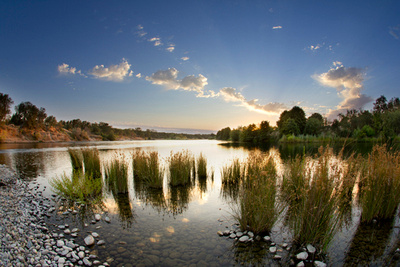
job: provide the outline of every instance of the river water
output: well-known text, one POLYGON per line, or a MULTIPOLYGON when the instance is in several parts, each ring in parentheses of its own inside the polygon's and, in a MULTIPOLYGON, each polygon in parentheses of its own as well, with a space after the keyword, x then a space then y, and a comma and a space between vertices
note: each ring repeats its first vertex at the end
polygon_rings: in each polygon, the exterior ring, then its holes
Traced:
MULTIPOLYGON (((74 215, 62 215, 63 210, 59 203, 54 204, 59 210, 46 220, 55 226, 62 224, 69 224, 71 229, 76 227, 80 229, 76 242, 82 244, 85 236, 90 232, 98 233, 100 239, 105 241, 105 245, 95 246, 90 249, 103 262, 107 260, 111 266, 226 266, 239 265, 286 266, 290 264, 289 252, 283 248, 278 250, 282 260, 275 260, 269 250, 270 244, 264 241, 243 244, 227 237, 220 237, 216 232, 234 228, 236 222, 232 217, 232 209, 234 205, 229 197, 221 193, 221 168, 236 158, 245 159, 250 151, 259 149, 225 145, 217 141, 204 140, 194 141, 162 141, 93 142, 71 143, 0 144, 0 164, 5 164, 13 168, 22 179, 29 181, 32 187, 37 186, 45 190, 44 195, 55 198, 49 180, 73 173, 68 151, 69 147, 95 148, 99 150, 101 162, 105 164, 117 156, 129 162, 128 193, 116 198, 111 194, 105 194, 103 205, 91 207, 74 215), (201 153, 207 158, 207 167, 210 174, 206 182, 201 184, 197 183, 191 187, 174 191, 165 186, 163 191, 140 190, 134 185, 132 170, 132 153, 136 150, 157 151, 163 163, 174 152, 189 150, 196 158, 201 153), (101 220, 95 224, 91 223, 96 212, 111 218, 111 224, 101 220)), ((392 224, 380 224, 376 226, 359 226, 358 222, 360 211, 354 207, 351 220, 334 238, 325 259, 329 266, 378 265, 390 263, 394 266, 399 263, 395 250, 399 244, 398 219, 392 224)), ((313 145, 301 146, 262 147, 263 152, 273 154, 280 162, 299 153, 315 153, 318 147, 313 145)), ((279 221, 270 234, 273 242, 279 246, 283 243, 292 243, 290 230, 279 221)), ((371 149, 370 144, 359 147, 350 147, 350 149, 364 153, 371 149)))

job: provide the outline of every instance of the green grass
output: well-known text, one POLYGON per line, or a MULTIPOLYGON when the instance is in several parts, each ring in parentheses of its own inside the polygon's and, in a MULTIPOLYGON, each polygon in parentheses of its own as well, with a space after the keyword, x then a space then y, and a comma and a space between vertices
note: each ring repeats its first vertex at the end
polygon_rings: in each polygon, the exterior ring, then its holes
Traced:
POLYGON ((91 176, 85 175, 81 172, 75 172, 71 178, 65 175, 65 174, 58 178, 53 179, 49 182, 52 187, 54 192, 70 201, 79 201, 82 203, 94 203, 101 202, 102 198, 102 190, 103 184, 101 179, 95 179, 91 176))
POLYGON ((168 159, 169 165, 169 184, 172 186, 187 185, 191 184, 191 179, 195 165, 194 157, 192 155, 188 150, 180 152, 172 153, 168 159))
POLYGON ((197 174, 199 179, 206 179, 207 177, 207 160, 202 153, 201 153, 199 157, 197 159, 197 174))
POLYGON ((232 164, 223 166, 221 171, 222 189, 221 187, 222 196, 226 198, 228 197, 234 200, 238 199, 239 193, 239 188, 244 178, 245 168, 242 164, 239 159, 235 158, 237 159, 233 159, 232 164))
POLYGON ((164 172, 160 169, 159 157, 158 152, 152 152, 136 151, 133 155, 133 166, 135 183, 140 183, 148 186, 152 188, 159 188, 159 189, 163 187, 163 180, 164 172))
POLYGON ((386 146, 375 145, 367 160, 365 175, 361 177, 359 185, 360 191, 360 196, 359 198, 362 209, 361 221, 368 223, 375 219, 393 219, 394 216, 400 202, 400 153, 387 150, 386 146))
POLYGON ((99 152, 96 148, 92 149, 86 148, 87 149, 82 149, 83 160, 85 171, 86 174, 94 178, 100 178, 102 177, 101 170, 101 166, 100 161, 99 152))
POLYGON ((106 182, 108 185, 110 190, 117 193, 124 193, 128 192, 128 167, 126 163, 122 160, 117 159, 113 159, 109 164, 105 166, 105 178, 106 182))
POLYGON ((234 211, 234 217, 239 223, 241 230, 250 230, 255 233, 269 233, 282 211, 282 207, 276 199, 277 189, 277 174, 275 164, 272 157, 259 153, 251 153, 246 161, 247 171, 243 183, 241 183, 237 203, 237 207, 234 211))
POLYGON ((73 170, 83 170, 83 162, 82 153, 80 150, 68 148, 68 152, 70 157, 73 170))

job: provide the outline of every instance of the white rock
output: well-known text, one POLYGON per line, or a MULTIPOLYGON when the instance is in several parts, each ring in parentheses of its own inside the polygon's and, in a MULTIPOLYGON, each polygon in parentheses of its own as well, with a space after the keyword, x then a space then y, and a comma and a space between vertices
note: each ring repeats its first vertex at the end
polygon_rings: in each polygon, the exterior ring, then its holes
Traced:
POLYGON ((97 245, 101 245, 105 244, 105 240, 101 240, 97 242, 97 245))
POLYGON ((111 222, 110 218, 107 216, 106 215, 105 220, 108 224, 109 223, 111 222))
POLYGON ((308 257, 308 253, 306 252, 302 252, 296 255, 296 257, 297 259, 302 260, 306 260, 308 257))
POLYGON ((236 236, 239 238, 244 235, 243 234, 243 233, 239 231, 239 232, 236 233, 236 236))
POLYGON ((218 231, 217 233, 219 236, 223 236, 224 235, 222 231, 218 231))
POLYGON ((309 253, 315 253, 316 252, 316 248, 311 245, 312 244, 307 244, 307 246, 306 247, 309 253))
POLYGON ((314 266, 319 267, 325 267, 328 265, 320 261, 314 261, 314 266))
POLYGON ((78 228, 74 228, 70 231, 73 233, 78 232, 80 230, 78 228))
POLYGON ((95 219, 96 221, 100 221, 101 219, 101 215, 99 214, 95 214, 95 219))
POLYGON ((302 261, 301 261, 295 266, 300 267, 305 267, 305 263, 302 261))
POLYGON ((99 236, 100 235, 96 232, 92 232, 92 236, 95 238, 98 238, 99 236))
POLYGON ((272 253, 276 253, 277 249, 275 246, 273 246, 269 248, 269 251, 272 253))
POLYGON ((85 257, 85 253, 83 251, 79 251, 78 253, 78 257, 81 259, 83 259, 85 257))
POLYGON ((92 263, 86 258, 85 259, 84 257, 83 262, 86 266, 92 266, 92 263))
POLYGON ((93 236, 92 235, 88 235, 84 240, 85 244, 88 246, 90 246, 94 244, 95 242, 95 240, 93 236))
POLYGON ((248 242, 250 240, 249 236, 243 236, 241 237, 240 237, 239 241, 242 242, 248 242))
POLYGON ((233 233, 228 237, 232 239, 236 238, 236 234, 234 233, 233 233))
POLYGON ((264 236, 263 240, 264 238, 264 241, 270 241, 271 240, 270 236, 264 236))
POLYGON ((254 237, 254 233, 250 231, 247 233, 250 238, 253 238, 254 237))
POLYGON ((57 240, 57 247, 61 248, 62 247, 66 244, 63 243, 65 242, 61 240, 57 240))
POLYGON ((278 260, 282 259, 282 256, 280 255, 274 255, 273 259, 278 260))

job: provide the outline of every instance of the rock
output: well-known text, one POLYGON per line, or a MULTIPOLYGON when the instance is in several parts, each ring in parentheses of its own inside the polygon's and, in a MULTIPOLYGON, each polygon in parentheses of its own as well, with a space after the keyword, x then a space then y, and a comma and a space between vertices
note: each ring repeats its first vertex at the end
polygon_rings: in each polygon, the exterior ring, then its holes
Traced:
POLYGON ((223 236, 225 234, 221 231, 219 231, 216 233, 220 236, 223 236))
POLYGON ((79 231, 79 229, 78 228, 74 228, 70 231, 73 233, 75 233, 79 231))
POLYGON ((92 264, 87 258, 83 258, 83 261, 84 265, 88 266, 92 266, 92 264))
POLYGON ((249 236, 243 236, 239 238, 239 241, 242 242, 248 242, 250 240, 249 236))
POLYGON ((269 251, 272 253, 276 253, 277 249, 275 246, 273 246, 269 248, 269 251))
POLYGON ((251 238, 253 238, 254 237, 254 233, 250 231, 248 231, 247 235, 251 238))
POLYGON ((99 236, 100 235, 96 232, 92 232, 92 236, 95 238, 98 238, 99 236))
POLYGON ((94 244, 95 242, 95 240, 93 236, 92 235, 88 235, 84 240, 85 244, 88 246, 90 246, 94 244))
POLYGON ((99 214, 95 214, 95 219, 96 221, 100 221, 101 219, 101 215, 99 214))
POLYGON ((282 258, 282 256, 280 255, 274 255, 273 259, 276 260, 281 260, 282 258))
POLYGON ((101 240, 97 242, 97 244, 98 246, 103 245, 105 244, 105 240, 101 240))
POLYGON ((314 266, 319 267, 325 267, 328 265, 320 261, 314 261, 314 266))
POLYGON ((233 239, 236 238, 236 234, 235 233, 231 233, 233 234, 230 234, 229 238, 233 239))
POLYGON ((230 231, 228 230, 226 230, 222 233, 226 236, 230 235, 230 231))
POLYGON ((68 229, 66 229, 65 231, 64 229, 64 233, 68 235, 72 232, 68 229))
POLYGON ((314 253, 316 252, 316 248, 311 245, 312 244, 307 244, 307 246, 306 247, 308 252, 313 254, 314 253))
POLYGON ((83 259, 85 257, 85 253, 83 251, 79 251, 78 253, 78 257, 81 259, 83 259))
POLYGON ((105 220, 108 224, 109 223, 111 222, 110 218, 107 216, 106 215, 105 220))
POLYGON ((301 261, 295 266, 300 267, 305 267, 305 263, 302 261, 301 261))
POLYGON ((308 253, 306 252, 302 252, 296 255, 296 257, 297 259, 302 260, 306 260, 308 257, 308 253))
POLYGON ((283 243, 281 246, 283 247, 281 248, 285 248, 289 246, 288 245, 287 243, 283 243))
POLYGON ((239 238, 244 235, 243 234, 243 233, 239 231, 240 232, 236 232, 236 236, 239 238))
POLYGON ((271 240, 270 236, 264 236, 263 240, 264 238, 264 241, 270 241, 271 240))
POLYGON ((57 247, 61 248, 62 247, 66 244, 63 243, 65 242, 61 240, 57 240, 57 247))

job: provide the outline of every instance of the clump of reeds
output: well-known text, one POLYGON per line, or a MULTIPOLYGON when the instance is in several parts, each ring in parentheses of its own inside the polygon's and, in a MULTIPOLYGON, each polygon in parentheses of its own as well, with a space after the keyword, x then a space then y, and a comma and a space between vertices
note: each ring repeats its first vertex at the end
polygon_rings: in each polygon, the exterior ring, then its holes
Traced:
POLYGON ((101 179, 95 179, 88 175, 86 175, 81 172, 75 172, 72 178, 66 176, 65 174, 60 177, 62 178, 57 178, 50 180, 50 184, 53 188, 54 192, 63 197, 71 201, 79 201, 83 203, 95 202, 99 202, 102 198, 102 188, 103 184, 101 179))
POLYGON ((271 157, 258 153, 253 153, 248 158, 246 163, 247 171, 243 182, 240 186, 238 201, 238 206, 234 213, 234 217, 238 220, 241 230, 250 230, 256 233, 265 233, 270 231, 282 211, 281 206, 276 200, 277 188, 277 173, 274 161, 271 157))
POLYGON ((306 167, 305 160, 306 159, 299 155, 294 159, 290 159, 287 164, 282 178, 281 197, 283 201, 287 202, 289 206, 295 206, 301 199, 304 195, 304 193, 309 187, 310 183, 309 178, 310 180, 310 175, 305 172, 309 172, 306 167))
POLYGON ((84 163, 85 173, 94 178, 101 178, 101 168, 100 161, 99 152, 96 148, 92 149, 86 148, 87 149, 82 149, 83 161, 84 163))
POLYGON ((360 202, 362 209, 361 222, 370 222, 374 219, 392 219, 394 216, 400 202, 400 153, 387 150, 386 146, 375 145, 367 160, 365 175, 360 180, 360 202))
POLYGON ((73 170, 82 170, 83 168, 83 160, 81 151, 77 149, 74 149, 68 148, 68 151, 70 158, 73 170))
POLYGON ((191 175, 195 167, 195 163, 194 158, 190 152, 188 150, 179 152, 172 153, 168 159, 169 163, 169 184, 172 186, 185 185, 189 185, 191 182, 191 175))
POLYGON ((306 182, 302 190, 299 191, 300 195, 296 203, 289 208, 289 222, 293 229, 295 241, 299 244, 304 244, 309 243, 321 246, 322 250, 326 249, 339 227, 338 215, 336 211, 338 200, 335 189, 340 181, 340 167, 331 162, 333 155, 331 148, 319 148, 319 155, 316 161, 307 162, 295 160, 289 164, 305 164, 301 167, 297 166, 291 166, 292 169, 307 168, 311 168, 311 172, 306 171, 302 173, 307 177, 297 178, 306 182))
POLYGON ((110 189, 115 192, 118 193, 124 193, 128 192, 128 180, 127 182, 128 174, 128 167, 126 163, 122 160, 117 159, 113 159, 109 164, 105 166, 105 178, 110 189))
POLYGON ((159 158, 158 152, 152 152, 136 151, 133 155, 133 166, 135 183, 141 183, 146 185, 152 188, 163 188, 163 173, 160 167, 159 158))
POLYGON ((242 166, 240 160, 236 158, 237 159, 234 159, 230 165, 227 165, 222 168, 221 177, 223 186, 225 184, 240 184, 240 183, 244 177, 245 168, 243 167, 242 166))
POLYGON ((197 174, 199 179, 203 179, 207 178, 207 160, 202 153, 201 153, 199 157, 197 159, 197 174))

